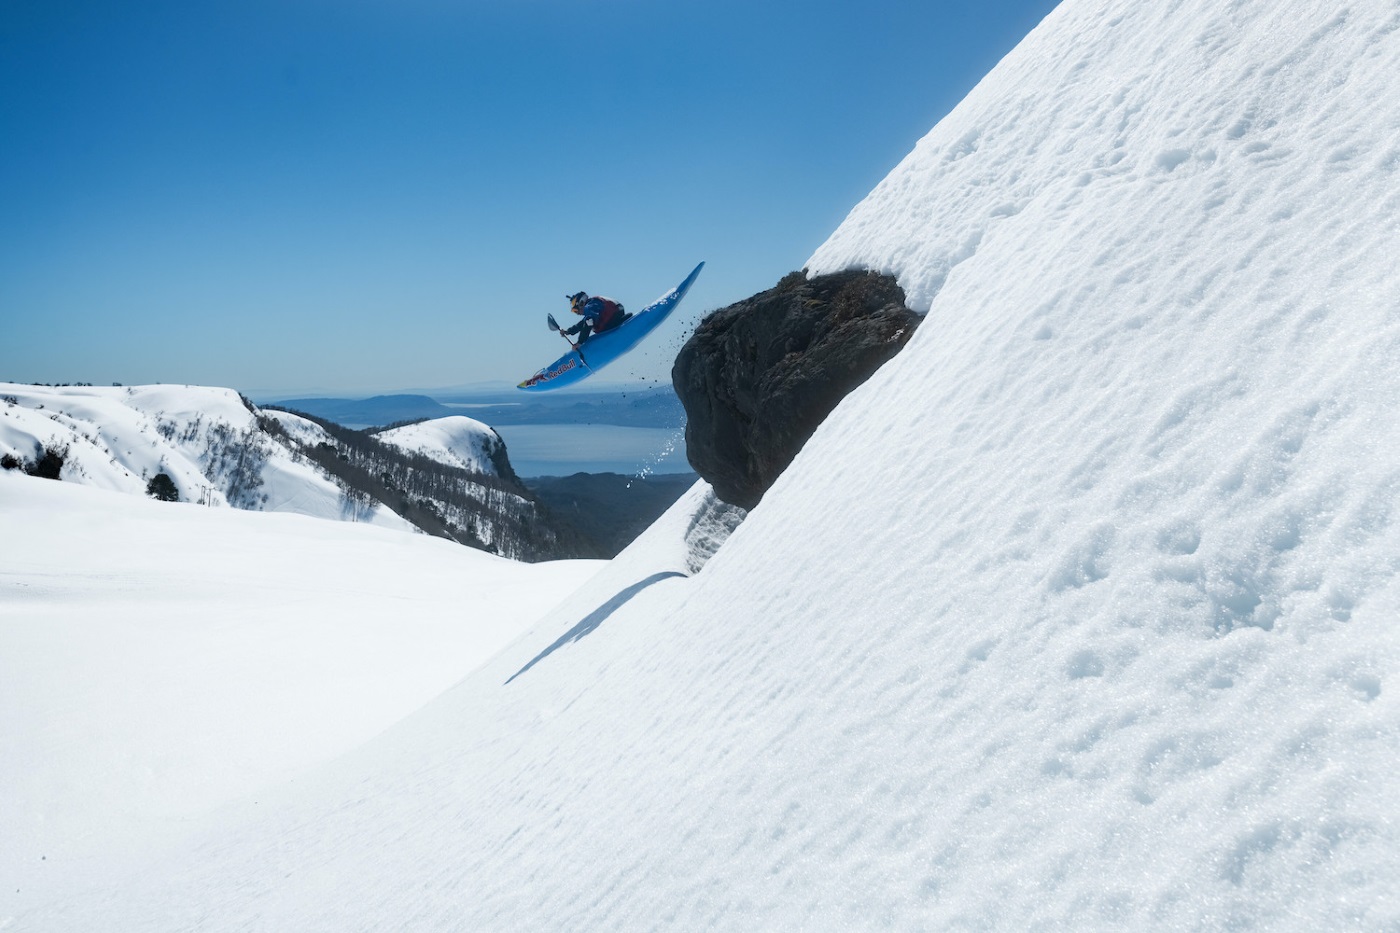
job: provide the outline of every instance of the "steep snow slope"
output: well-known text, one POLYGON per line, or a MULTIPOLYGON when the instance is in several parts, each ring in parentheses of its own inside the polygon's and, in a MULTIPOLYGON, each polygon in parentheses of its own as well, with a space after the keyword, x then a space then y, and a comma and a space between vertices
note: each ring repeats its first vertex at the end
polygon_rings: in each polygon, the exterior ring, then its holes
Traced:
POLYGON ((273 409, 262 409, 264 415, 276 422, 286 434, 299 444, 310 446, 322 443, 330 443, 334 440, 327 431, 315 422, 290 412, 273 409))
POLYGON ((0 869, 8 899, 30 900, 72 881, 89 855, 130 857, 194 817, 353 748, 416 708, 480 664, 602 566, 590 560, 523 565, 423 535, 276 515, 164 503, 9 473, 0 476, 0 714, 0 869))
MULTIPOLYGON (((1391 3, 1067 0, 860 206, 809 263, 813 271, 869 264, 894 271, 929 317, 905 351, 841 405, 735 535, 691 578, 650 532, 538 626, 418 714, 297 785, 211 817, 163 856, 15 919, 15 929, 853 929, 1400 929, 1400 575, 1400 86, 1400 11, 1391 3)), ((691 499, 652 530, 673 540, 691 499)))
POLYGON ((419 453, 437 461, 479 473, 499 475, 492 457, 504 456, 504 443, 491 427, 467 416, 450 416, 377 432, 373 435, 383 442, 408 452, 419 453))
MULTIPOLYGON (((67 452, 62 479, 104 489, 144 495, 148 479, 161 471, 170 475, 183 501, 259 510, 293 512, 322 518, 359 521, 409 531, 413 526, 380 503, 365 503, 348 496, 326 474, 259 429, 256 416, 233 389, 178 385, 115 387, 48 387, 0 383, 0 453, 32 461, 38 449, 53 446, 67 452)), ((320 429, 303 419, 295 419, 306 427, 320 429)))
POLYGON ((551 519, 512 472, 503 440, 485 425, 467 418, 452 418, 369 434, 292 413, 268 409, 260 412, 260 422, 281 445, 295 452, 299 460, 314 464, 348 490, 344 498, 361 504, 379 501, 424 531, 513 559, 544 560, 581 552, 574 532, 551 519))

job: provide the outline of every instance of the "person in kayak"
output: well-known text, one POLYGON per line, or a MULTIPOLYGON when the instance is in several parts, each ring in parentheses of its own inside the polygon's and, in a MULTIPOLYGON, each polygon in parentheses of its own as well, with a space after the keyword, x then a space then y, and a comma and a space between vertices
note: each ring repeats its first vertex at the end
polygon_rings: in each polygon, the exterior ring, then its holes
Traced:
POLYGON ((577 345, 582 346, 593 333, 602 333, 615 328, 632 316, 624 311, 623 304, 602 296, 590 296, 583 291, 568 296, 573 313, 581 316, 581 320, 568 329, 561 329, 560 333, 567 335, 579 334, 577 345))

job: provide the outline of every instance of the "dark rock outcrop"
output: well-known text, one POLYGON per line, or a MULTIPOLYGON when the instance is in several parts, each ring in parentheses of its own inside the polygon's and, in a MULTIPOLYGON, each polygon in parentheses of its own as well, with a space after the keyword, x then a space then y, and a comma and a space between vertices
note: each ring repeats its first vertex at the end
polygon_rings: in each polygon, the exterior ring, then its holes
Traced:
POLYGON ((902 348, 922 319, 904 305, 904 292, 892 277, 858 270, 807 279, 800 271, 785 276, 776 287, 708 315, 681 350, 672 370, 673 385, 687 412, 686 442, 690 463, 722 500, 751 510, 824 419, 843 398, 902 348))

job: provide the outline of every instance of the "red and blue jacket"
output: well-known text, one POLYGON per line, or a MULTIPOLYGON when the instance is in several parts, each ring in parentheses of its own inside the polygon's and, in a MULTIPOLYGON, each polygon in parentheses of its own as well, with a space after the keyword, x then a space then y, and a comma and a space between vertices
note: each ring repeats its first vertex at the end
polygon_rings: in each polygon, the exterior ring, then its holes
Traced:
POLYGON ((579 331, 584 323, 588 324, 593 332, 603 332, 620 324, 623 318, 622 306, 612 299, 600 296, 592 296, 586 301, 581 310, 583 320, 566 330, 565 333, 573 333, 579 331))

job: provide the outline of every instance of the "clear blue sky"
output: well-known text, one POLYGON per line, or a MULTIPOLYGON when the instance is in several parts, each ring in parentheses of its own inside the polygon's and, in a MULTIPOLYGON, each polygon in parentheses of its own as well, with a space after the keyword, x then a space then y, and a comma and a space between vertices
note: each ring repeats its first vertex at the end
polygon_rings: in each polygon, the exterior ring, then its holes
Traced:
POLYGON ((493 381, 516 383, 567 348, 543 326, 546 311, 568 316, 564 295, 582 288, 641 308, 705 259, 708 267, 678 314, 648 347, 604 373, 617 379, 665 380, 682 332, 702 314, 768 287, 803 262, 863 196, 1055 5, 1053 0, 774 2, 715 0, 271 0, 87 3, 77 0, 9 0, 0 14, 0 381, 177 382, 232 386, 259 395, 323 390, 346 395, 493 381))

